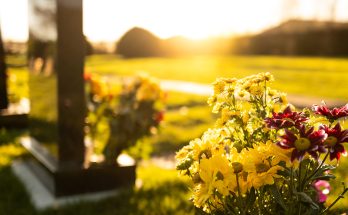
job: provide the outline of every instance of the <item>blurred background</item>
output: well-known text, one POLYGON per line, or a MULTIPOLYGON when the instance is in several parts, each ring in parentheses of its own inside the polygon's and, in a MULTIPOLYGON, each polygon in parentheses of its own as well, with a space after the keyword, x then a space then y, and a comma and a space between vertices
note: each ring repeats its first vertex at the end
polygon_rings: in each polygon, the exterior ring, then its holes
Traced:
MULTIPOLYGON (((348 0, 202 0, 129 0, 125 1, 103 0, 83 0, 83 28, 85 39, 85 73, 96 74, 110 80, 134 75, 140 73, 146 73, 161 80, 162 87, 168 91, 167 106, 164 120, 157 135, 145 139, 132 151, 142 159, 137 172, 139 188, 116 197, 97 203, 90 204, 82 203, 69 207, 36 212, 23 188, 11 172, 10 165, 15 158, 26 156, 26 152, 19 146, 17 137, 28 131, 0 129, 0 214, 194 214, 186 179, 178 177, 175 170, 174 153, 213 125, 217 115, 212 114, 206 102, 210 92, 209 84, 219 77, 243 77, 261 72, 271 72, 275 77, 274 88, 288 93, 289 101, 301 108, 324 100, 330 105, 344 105, 348 100, 348 25, 348 0)), ((30 44, 28 26, 28 15, 30 11, 27 0, 0 0, 0 29, 6 56, 8 90, 9 100, 12 105, 21 104, 25 111, 29 111, 28 68, 28 44, 30 44)), ((343 158, 338 173, 339 180, 334 186, 333 195, 328 201, 333 201, 335 195, 340 192, 340 181, 348 182, 348 162, 343 158)), ((48 26, 41 34, 45 37, 42 44, 42 52, 46 51, 55 37, 48 26)), ((344 200, 335 207, 342 211, 347 210, 348 201, 344 200)))

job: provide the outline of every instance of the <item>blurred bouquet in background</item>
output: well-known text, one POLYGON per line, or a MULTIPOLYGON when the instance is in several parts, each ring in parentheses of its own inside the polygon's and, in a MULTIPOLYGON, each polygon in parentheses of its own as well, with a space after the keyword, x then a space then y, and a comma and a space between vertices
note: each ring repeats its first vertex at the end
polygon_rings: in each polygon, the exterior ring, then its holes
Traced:
POLYGON ((305 109, 297 112, 294 107, 287 102, 286 95, 270 88, 270 84, 274 79, 270 73, 260 73, 243 79, 223 78, 217 80, 214 84, 214 94, 209 98, 208 102, 212 107, 214 113, 221 113, 214 128, 207 131, 199 138, 193 140, 176 154, 177 164, 177 169, 192 180, 193 190, 192 200, 194 204, 202 213, 221 214, 318 214, 328 211, 348 190, 344 185, 341 195, 330 205, 325 204, 327 196, 331 189, 329 181, 336 177, 329 172, 335 168, 334 163, 340 159, 340 155, 346 153, 343 146, 348 140, 348 130, 344 130, 340 124, 340 119, 348 116, 348 105, 341 108, 330 109, 323 105, 314 105, 312 109, 305 109))
POLYGON ((85 79, 88 81, 88 107, 89 111, 88 122, 88 132, 91 136, 92 142, 96 142, 98 136, 104 136, 107 131, 109 134, 104 140, 105 144, 103 144, 101 151, 104 156, 105 163, 114 164, 117 158, 122 151, 136 145, 138 141, 145 137, 156 133, 157 129, 164 117, 163 94, 159 86, 158 81, 145 75, 124 79, 121 84, 112 83, 96 75, 86 75, 85 79))

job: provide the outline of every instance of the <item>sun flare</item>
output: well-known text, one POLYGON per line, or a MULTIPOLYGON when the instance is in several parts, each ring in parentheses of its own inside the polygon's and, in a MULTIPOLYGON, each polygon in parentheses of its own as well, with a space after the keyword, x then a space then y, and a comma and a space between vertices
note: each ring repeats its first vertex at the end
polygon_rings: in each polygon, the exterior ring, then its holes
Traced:
MULTIPOLYGON (((346 11, 348 8, 348 0, 336 0, 335 14, 330 14, 329 0, 269 0, 265 1, 251 0, 148 0, 129 0, 125 1, 105 0, 83 0, 84 14, 84 33, 91 41, 114 41, 118 39, 127 31, 135 26, 147 29, 162 38, 168 38, 174 36, 184 36, 193 39, 201 39, 216 36, 229 36, 233 34, 254 33, 276 25, 285 20, 291 18, 320 19, 322 20, 333 19, 337 21, 348 21, 348 15, 346 11)), ((27 0, 0 0, 0 22, 4 39, 25 41, 28 36, 28 9, 27 0)))

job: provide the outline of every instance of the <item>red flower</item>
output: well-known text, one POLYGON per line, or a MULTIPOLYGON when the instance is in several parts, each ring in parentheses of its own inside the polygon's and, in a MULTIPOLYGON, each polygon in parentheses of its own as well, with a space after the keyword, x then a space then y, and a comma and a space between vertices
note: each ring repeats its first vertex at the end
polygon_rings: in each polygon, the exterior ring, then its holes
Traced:
POLYGON ((333 121, 343 117, 347 117, 348 115, 348 104, 345 105, 339 108, 334 108, 331 110, 325 105, 313 105, 312 110, 317 114, 322 115, 326 117, 331 121, 333 121))
POLYGON ((301 161, 306 153, 310 154, 313 158, 318 159, 320 153, 327 152, 322 142, 326 139, 327 135, 324 130, 320 129, 318 131, 314 131, 314 127, 312 127, 308 130, 306 130, 305 126, 301 125, 299 128, 299 134, 295 134, 287 129, 285 131, 285 135, 281 136, 282 139, 277 143, 278 146, 285 149, 289 149, 293 148, 291 157, 291 161, 295 160, 295 158, 301 161))
POLYGON ((92 74, 88 72, 84 72, 84 76, 83 74, 84 78, 85 81, 90 81, 92 78, 92 74))
POLYGON ((157 113, 155 117, 155 121, 158 123, 159 123, 164 120, 164 111, 161 111, 157 113))
POLYGON ((339 123, 337 123, 334 128, 329 128, 328 126, 324 125, 320 126, 320 129, 322 129, 326 132, 328 136, 326 140, 324 142, 325 147, 329 149, 330 155, 330 160, 336 159, 339 160, 341 154, 346 152, 342 143, 347 142, 348 142, 348 130, 343 130, 342 132, 342 129, 339 123))
POLYGON ((273 117, 269 118, 266 118, 265 121, 268 127, 271 128, 278 128, 276 129, 285 128, 289 128, 293 126, 299 127, 301 124, 302 123, 308 120, 308 116, 307 118, 304 113, 300 112, 294 112, 291 109, 289 105, 284 111, 279 113, 274 113, 273 111, 273 117))

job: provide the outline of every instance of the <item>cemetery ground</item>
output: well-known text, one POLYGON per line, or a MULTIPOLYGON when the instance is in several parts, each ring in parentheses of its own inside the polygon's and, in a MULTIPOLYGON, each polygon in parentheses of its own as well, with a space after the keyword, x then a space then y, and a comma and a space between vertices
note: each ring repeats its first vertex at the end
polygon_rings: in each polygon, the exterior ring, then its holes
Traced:
MULTIPOLYGON (((145 72, 160 79, 180 80, 211 84, 218 77, 242 77, 252 74, 269 71, 277 78, 273 88, 295 95, 303 95, 324 98, 348 100, 348 91, 346 87, 348 80, 348 60, 336 58, 314 58, 266 57, 262 56, 246 57, 209 57, 205 56, 197 57, 165 58, 119 59, 112 55, 98 55, 88 57, 86 63, 86 71, 103 75, 115 75, 119 76, 135 74, 139 72, 145 72)), ((185 178, 180 178, 174 169, 167 169, 150 162, 142 163, 137 170, 137 177, 143 185, 131 191, 122 191, 120 196, 107 199, 97 203, 83 203, 58 209, 53 209, 38 213, 32 207, 28 196, 22 186, 12 173, 10 167, 12 160, 24 158, 29 155, 19 145, 17 137, 27 131, 18 131, 1 129, 0 137, 0 214, 157 214, 194 214, 193 205, 189 202, 190 192, 185 178)), ((207 97, 174 92, 169 92, 164 123, 161 127, 159 134, 145 140, 145 144, 153 144, 152 156, 171 156, 179 149, 193 139, 200 136, 206 129, 214 125, 215 118, 206 102, 207 97)), ((26 83, 27 79, 24 56, 15 57, 9 55, 10 90, 13 94, 12 99, 28 96, 26 83)), ((330 201, 341 191, 341 181, 348 182, 348 159, 343 157, 341 161, 339 171, 335 173, 338 179, 334 186, 330 201)), ((344 211, 348 211, 348 199, 346 196, 335 208, 344 211)))

